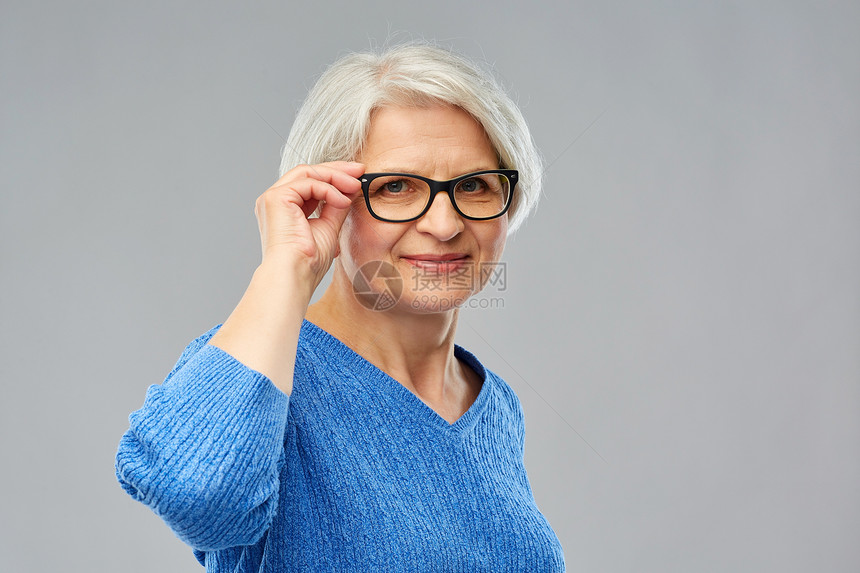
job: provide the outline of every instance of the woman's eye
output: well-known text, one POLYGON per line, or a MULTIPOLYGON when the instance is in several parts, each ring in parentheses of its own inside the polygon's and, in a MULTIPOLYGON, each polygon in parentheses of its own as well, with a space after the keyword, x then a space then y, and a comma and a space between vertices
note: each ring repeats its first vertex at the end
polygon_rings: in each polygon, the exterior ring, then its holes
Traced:
POLYGON ((396 194, 402 191, 404 187, 404 182, 401 180, 397 181, 393 181, 389 182, 384 185, 384 190, 387 192, 396 194))
POLYGON ((468 179, 460 183, 460 187, 463 191, 468 192, 473 192, 480 191, 483 186, 483 182, 479 179, 475 178, 473 179, 468 179))

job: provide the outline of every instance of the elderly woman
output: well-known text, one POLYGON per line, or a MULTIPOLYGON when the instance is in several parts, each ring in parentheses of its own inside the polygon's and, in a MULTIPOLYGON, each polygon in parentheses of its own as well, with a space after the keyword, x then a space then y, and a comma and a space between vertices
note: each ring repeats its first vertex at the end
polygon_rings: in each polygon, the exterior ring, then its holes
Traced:
POLYGON ((126 492, 152 508, 213 572, 356 571, 563 571, 561 544, 534 501, 523 463, 524 427, 521 405, 510 387, 454 341, 459 307, 481 289, 501 256, 507 235, 521 223, 539 194, 540 162, 521 113, 489 74, 459 56, 429 45, 396 46, 379 55, 353 53, 326 70, 301 107, 284 151, 281 178, 256 200, 263 256, 242 299, 227 320, 190 343, 162 385, 151 387, 120 443, 115 469, 126 492), (310 305, 313 292, 331 266, 332 282, 318 302, 310 305))

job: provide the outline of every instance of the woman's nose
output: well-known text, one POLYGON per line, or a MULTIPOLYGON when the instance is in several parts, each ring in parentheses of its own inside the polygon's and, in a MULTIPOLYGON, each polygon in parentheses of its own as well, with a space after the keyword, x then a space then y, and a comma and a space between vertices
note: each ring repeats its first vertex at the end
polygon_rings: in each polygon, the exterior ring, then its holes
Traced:
POLYGON ((449 196, 444 191, 435 194, 429 209, 421 218, 417 220, 416 230, 434 235, 439 241, 447 241, 453 238, 465 228, 464 220, 455 209, 449 196))

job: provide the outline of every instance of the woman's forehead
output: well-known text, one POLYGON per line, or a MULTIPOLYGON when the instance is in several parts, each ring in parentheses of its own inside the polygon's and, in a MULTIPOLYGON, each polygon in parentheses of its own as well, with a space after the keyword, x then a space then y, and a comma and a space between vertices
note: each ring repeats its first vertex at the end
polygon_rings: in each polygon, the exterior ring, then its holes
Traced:
POLYGON ((357 160, 366 164, 368 171, 391 171, 417 173, 416 169, 435 172, 451 169, 464 172, 498 168, 497 155, 483 128, 471 115, 459 108, 443 105, 430 107, 384 107, 374 112, 365 142, 357 160))

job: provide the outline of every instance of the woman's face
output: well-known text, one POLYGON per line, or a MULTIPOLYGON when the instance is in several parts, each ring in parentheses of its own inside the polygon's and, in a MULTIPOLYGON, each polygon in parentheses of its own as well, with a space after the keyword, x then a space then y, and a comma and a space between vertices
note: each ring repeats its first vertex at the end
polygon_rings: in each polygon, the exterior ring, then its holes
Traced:
MULTIPOLYGON (((377 220, 370 215, 362 197, 356 200, 341 231, 339 263, 350 281, 354 281, 357 272, 366 264, 379 260, 392 265, 402 278, 402 293, 394 308, 411 312, 431 312, 448 311, 461 305, 467 298, 481 289, 492 267, 501 257, 507 232, 507 215, 491 220, 477 221, 465 219, 456 212, 447 194, 438 193, 427 213, 417 220, 404 223, 394 223, 377 220)), ((374 111, 366 142, 357 160, 365 164, 367 173, 390 172, 410 173, 442 181, 473 172, 499 168, 497 154, 479 123, 462 109, 448 106, 425 108, 387 107, 374 111)), ((371 281, 373 291, 387 288, 385 281, 371 281)), ((374 266, 364 267, 363 277, 374 266)), ((381 273, 390 268, 382 264, 381 273)))

